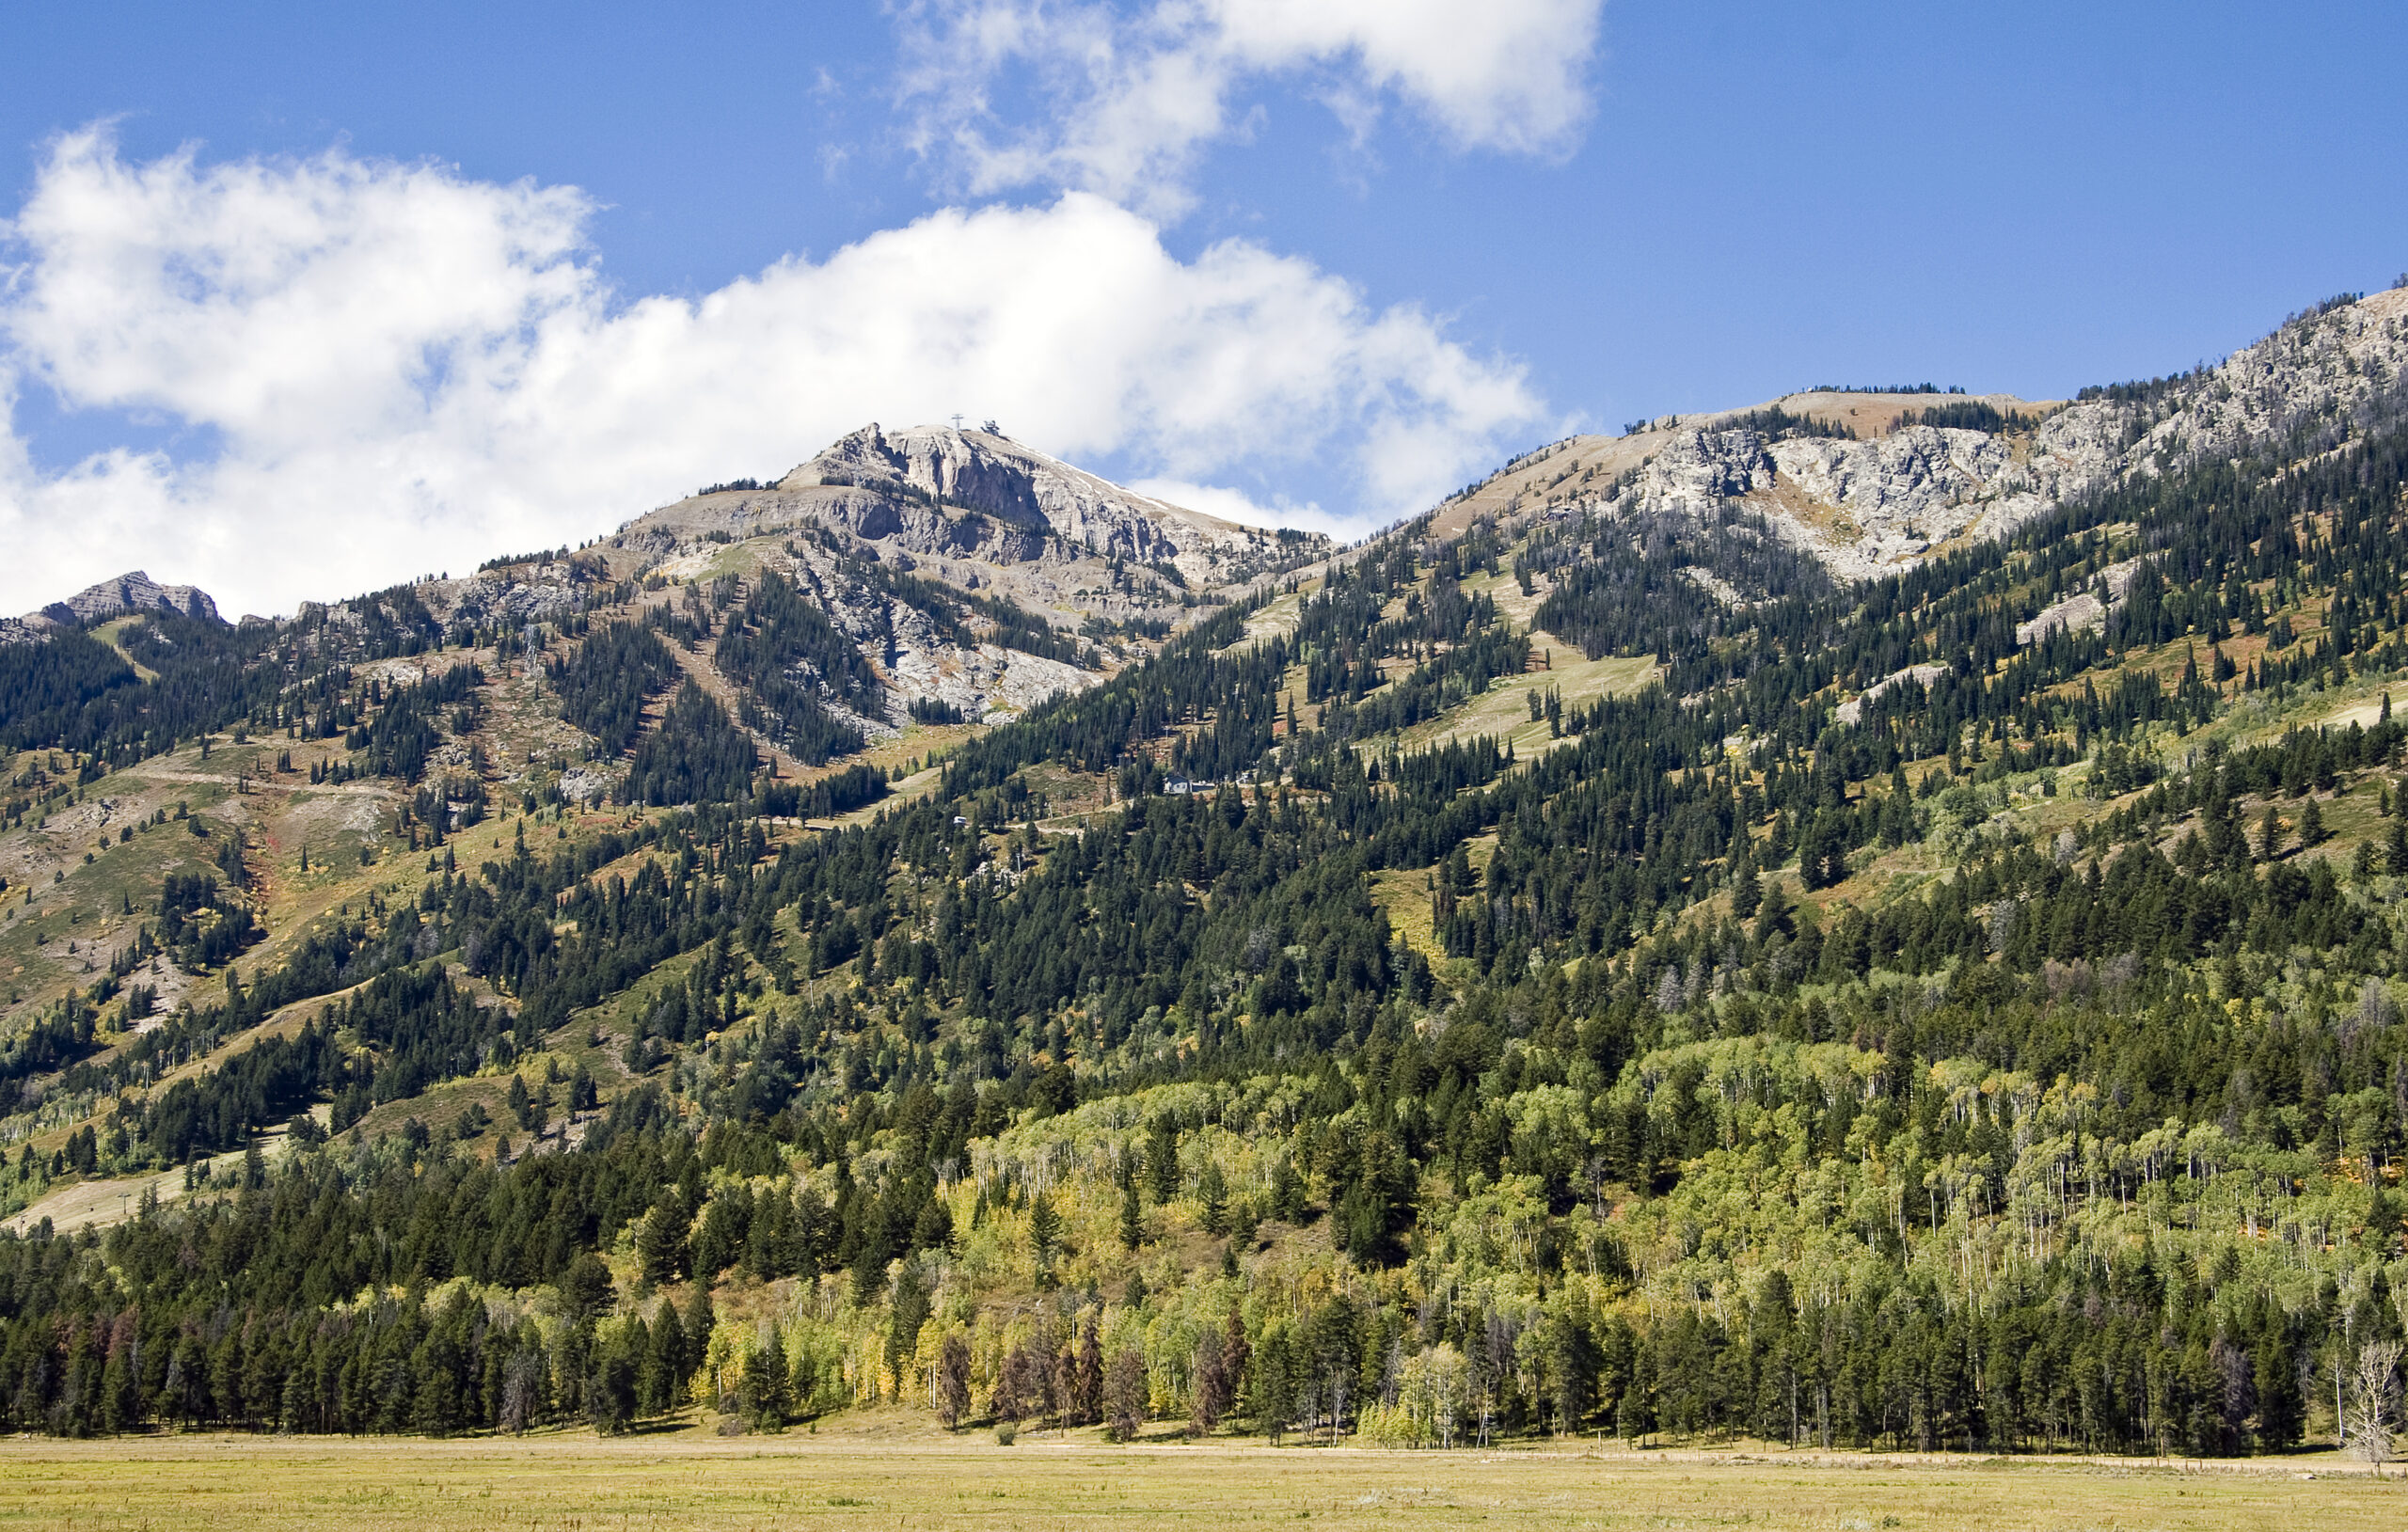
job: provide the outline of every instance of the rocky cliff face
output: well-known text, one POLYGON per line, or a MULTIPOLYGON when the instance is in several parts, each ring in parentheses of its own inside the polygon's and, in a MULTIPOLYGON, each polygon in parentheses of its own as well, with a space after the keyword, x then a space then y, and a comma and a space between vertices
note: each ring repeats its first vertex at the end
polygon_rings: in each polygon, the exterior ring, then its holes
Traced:
POLYGON ((214 622, 223 621, 211 596, 192 586, 159 584, 139 569, 96 584, 69 597, 15 619, 0 620, 0 642, 36 640, 55 627, 85 625, 139 612, 170 612, 214 622))
MULTIPOLYGON (((1845 578, 1892 572, 1961 539, 2001 535, 2084 494, 2207 459, 2241 457, 2281 442, 2336 440, 2408 407, 2408 290, 2394 290, 2304 315, 2216 366, 2154 384, 2110 389, 2063 406, 2037 406, 2044 419, 1996 432, 1892 423, 1907 411, 1956 402, 1950 396, 1807 394, 1773 402, 1790 413, 1851 424, 1864 439, 1794 435, 1778 441, 1727 415, 1659 420, 1629 437, 1572 437, 1464 497, 1457 513, 1580 513, 1673 514, 1711 527, 1714 513, 1736 503, 1760 512, 1772 530, 1845 578), (1582 481, 1563 489, 1576 466, 1582 481)), ((2004 395, 1982 400, 2004 412, 2031 407, 2004 395)))
POLYGON ((2015 456, 2007 443, 1985 433, 1917 425, 1868 442, 1810 437, 1770 441, 1753 429, 1704 430, 1685 434, 1648 464, 1625 499, 1631 509, 1699 514, 1732 499, 1753 502, 1775 530, 1813 552, 1837 575, 1861 576, 1911 559, 1967 530, 2001 497, 2015 456))
MULTIPOLYGON (((1179 592, 1236 585, 1326 555, 1331 545, 1320 535, 1239 526, 1126 489, 992 432, 929 425, 889 434, 874 423, 840 439, 771 486, 696 496, 640 517, 623 529, 613 544, 664 556, 689 551, 703 542, 814 527, 905 557, 993 566, 982 578, 1009 585, 1012 565, 1046 565, 1066 574, 1079 566, 1149 567, 1168 572, 1155 592, 1176 606, 1179 592)), ((1095 580, 1072 580, 1100 595, 1095 580)), ((932 577, 955 578, 942 568, 932 577)))
POLYGON ((835 484, 886 492, 889 503, 916 492, 947 507, 982 513, 1023 533, 1024 557, 1039 556, 1035 541, 1053 537, 1088 555, 1140 563, 1170 563, 1191 580, 1213 585, 1229 581, 1233 565, 1260 561, 1272 536, 1135 493, 990 432, 930 426, 889 434, 874 424, 842 438, 787 477, 779 487, 787 491, 835 484))
POLYGON ((161 585, 139 570, 91 586, 66 600, 45 607, 41 614, 59 624, 92 623, 140 611, 170 611, 208 621, 222 621, 212 598, 193 586, 161 585))
POLYGON ((1999 536, 2078 496, 2200 461, 2242 456, 2303 434, 2339 436, 2403 406, 2402 368, 2408 366, 2408 291, 2396 290, 2300 319, 2211 368, 2123 398, 2111 394, 2057 409, 2027 435, 1912 426, 1864 442, 1805 437, 1766 446, 1751 431, 1693 432, 1647 465, 1633 499, 1650 509, 1689 509, 1722 496, 1756 500, 1775 527, 1843 576, 1865 576, 1899 566, 1957 538, 1999 536))

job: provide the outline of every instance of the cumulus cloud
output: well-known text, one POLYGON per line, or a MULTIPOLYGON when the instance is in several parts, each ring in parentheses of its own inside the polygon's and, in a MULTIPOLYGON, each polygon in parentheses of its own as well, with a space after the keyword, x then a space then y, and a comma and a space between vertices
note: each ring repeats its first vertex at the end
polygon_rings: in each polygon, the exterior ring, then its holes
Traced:
POLYGON ((1451 0, 1161 0, 1133 8, 1074 0, 921 0, 901 11, 907 65, 901 95, 912 117, 911 146, 976 197, 1038 185, 1081 187, 1165 216, 1188 206, 1187 182, 1203 149, 1245 128, 1232 103, 1251 82, 1292 76, 1307 83, 1359 136, 1389 99, 1403 104, 1461 148, 1546 153, 1566 146, 1592 108, 1586 75, 1596 42, 1601 0, 1489 0, 1475 8, 1451 0))
POLYGON ((1302 260, 1231 241, 1180 261, 1146 218, 1082 191, 1039 207, 943 211, 812 261, 789 259, 697 299, 614 293, 586 239, 593 205, 575 188, 476 182, 448 168, 350 156, 207 163, 192 152, 128 164, 104 132, 80 132, 52 145, 16 217, 0 229, 9 262, 0 292, 0 405, 44 389, 64 411, 112 410, 161 421, 205 450, 111 450, 46 471, 12 427, 0 439, 0 612, 24 609, 131 566, 205 586, 234 609, 278 610, 501 553, 581 540, 712 478, 782 471, 848 429, 974 412, 1051 452, 1196 485, 1336 460, 1361 492, 1341 513, 1364 526, 1426 504, 1540 412, 1518 366, 1470 353, 1418 309, 1370 308, 1353 286, 1302 260))

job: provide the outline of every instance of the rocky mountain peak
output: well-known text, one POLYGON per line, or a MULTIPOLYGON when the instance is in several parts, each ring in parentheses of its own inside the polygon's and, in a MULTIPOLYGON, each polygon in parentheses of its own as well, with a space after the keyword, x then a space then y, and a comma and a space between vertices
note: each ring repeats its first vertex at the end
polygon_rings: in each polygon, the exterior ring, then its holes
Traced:
MULTIPOLYGON (((852 719, 873 734, 909 718, 913 704, 933 703, 974 720, 1091 684, 1242 591, 1329 556, 1332 545, 1322 535, 1240 526, 1129 489, 987 429, 929 425, 892 431, 874 423, 849 433, 771 483, 746 478, 717 484, 637 517, 571 559, 498 561, 470 580, 420 581, 410 592, 445 627, 531 619, 606 597, 619 581, 650 589, 778 576, 793 581, 861 651, 877 676, 884 708, 852 719)), ((832 694, 822 703, 849 716, 858 697, 832 694)))
POLYGON ((136 570, 93 585, 62 601, 42 608, 42 614, 62 624, 96 622, 140 611, 168 611, 209 621, 223 621, 211 596, 195 587, 186 585, 161 585, 142 571, 136 570))
POLYGON ((858 546, 863 557, 927 561, 929 576, 945 582, 1027 587, 1025 595, 1057 606, 1052 588, 1077 603, 1118 581, 1122 568, 1153 569, 1175 605, 1180 592, 1231 587, 1325 556, 1331 545, 1321 535, 1242 526, 1126 488, 990 430, 930 425, 891 432, 873 422, 842 437, 774 483, 721 485, 658 509, 622 527, 610 545, 663 559, 690 555, 709 545, 814 527, 858 546))
POLYGON ((196 587, 185 585, 161 585, 143 571, 136 570, 97 583, 67 598, 14 619, 0 621, 0 641, 22 641, 41 637, 53 628, 81 626, 139 612, 163 611, 214 622, 223 621, 212 597, 196 587))
POLYGON ((1132 491, 990 430, 928 424, 891 433, 873 423, 841 438, 780 482, 782 491, 831 486, 861 488, 980 513, 1034 537, 1058 539, 1085 555, 1136 562, 1174 564, 1189 578, 1212 583, 1225 576, 1224 562, 1259 552, 1270 535, 1132 491))

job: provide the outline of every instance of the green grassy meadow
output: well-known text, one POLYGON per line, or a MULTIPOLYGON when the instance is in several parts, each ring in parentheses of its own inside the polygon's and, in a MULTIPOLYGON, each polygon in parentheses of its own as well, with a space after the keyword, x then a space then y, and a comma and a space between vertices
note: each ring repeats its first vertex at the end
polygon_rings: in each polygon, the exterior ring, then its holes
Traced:
POLYGON ((985 1432, 951 1436, 883 1423, 813 1434, 724 1438, 691 1429, 608 1440, 582 1432, 454 1441, 171 1435, 98 1443, 15 1441, 0 1448, 0 1527, 102 1529, 409 1528, 416 1532, 475 1528, 1067 1527, 1094 1529, 1298 1523, 1336 1528, 1405 1527, 1933 1529, 2011 1528, 2398 1528, 2408 1516, 2408 1477, 2379 1478, 2308 1458, 2199 1465, 2011 1461, 1985 1459, 1626 1452, 1620 1448, 1419 1452, 1206 1445, 1103 1445, 1087 1431, 1000 1446, 985 1432))

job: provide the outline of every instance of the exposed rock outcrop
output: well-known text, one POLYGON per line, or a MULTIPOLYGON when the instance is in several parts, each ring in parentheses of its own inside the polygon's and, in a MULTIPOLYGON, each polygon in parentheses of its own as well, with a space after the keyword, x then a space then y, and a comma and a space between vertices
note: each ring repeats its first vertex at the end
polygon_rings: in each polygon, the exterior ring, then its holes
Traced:
POLYGON ((928 425, 889 434, 874 423, 840 439, 770 486, 700 495, 656 511, 623 527, 613 544, 668 557, 715 534, 743 538, 813 523, 907 555, 998 565, 1104 563, 1168 567, 1188 587, 1228 586, 1329 551, 1325 537, 1240 526, 1124 488, 990 431, 928 425))
POLYGON ((1748 500, 1764 512, 1773 530, 1815 555, 1837 575, 1861 577, 1922 555, 1934 545, 1963 534, 1985 515, 1996 513, 2004 477, 2015 465, 2009 445, 1987 433, 1916 425, 1867 442, 1816 436, 1772 441, 1752 428, 1711 429, 1685 433, 1647 464, 1618 508, 1698 515, 1729 500, 1748 500))
POLYGON ((464 578, 422 581, 413 589, 431 612, 446 624, 462 623, 485 627, 541 621, 581 608, 589 600, 594 585, 609 583, 606 561, 588 554, 531 559, 520 562, 490 566, 464 578))
MULTIPOLYGON (((1212 585, 1228 581, 1234 562, 1259 561, 1277 540, 1260 529, 1245 528, 1135 493, 991 432, 928 425, 891 434, 873 424, 840 439, 780 482, 782 491, 837 485, 882 492, 888 515, 899 524, 897 498, 909 505, 925 496, 940 513, 948 507, 990 516, 1021 534, 1011 550, 1021 557, 1037 557, 1043 539, 1057 539, 1088 556, 1147 564, 1172 563, 1189 580, 1212 585)), ((865 536, 894 536, 902 529, 883 521, 855 528, 865 536)))
MULTIPOLYGON (((866 565, 907 577, 904 585, 1010 603, 1067 637, 1096 624, 1156 634, 1214 610, 1209 596, 1327 556, 1332 546, 1323 536, 1240 526, 1127 489, 989 430, 927 426, 891 433, 875 424, 847 434, 774 483, 716 490, 664 506, 626 525, 606 544, 616 571, 696 579, 727 566, 728 544, 746 545, 736 563, 789 575, 813 592, 833 622, 861 644, 886 686, 896 721, 911 701, 938 701, 973 718, 1022 707, 1054 691, 1079 688, 1108 673, 990 642, 961 643, 958 625, 946 634, 911 601, 891 598, 885 578, 864 579, 866 565)), ((982 632, 986 615, 965 607, 964 620, 982 632)))
POLYGON ((2070 403, 2032 410, 2009 396, 1798 394, 1771 403, 1788 413, 1855 431, 1862 439, 1794 434, 1775 440, 1740 412, 1659 419, 1624 438, 1576 437, 1533 454, 1462 498, 1441 518, 1592 512, 1684 516, 1710 535, 1714 513, 1736 501, 1761 513, 1771 530, 1845 578, 1892 573, 1964 539, 2000 536, 2082 497, 2203 461, 2241 458, 2280 443, 2312 451, 2408 412, 2408 289, 2396 289, 2305 312, 2220 363, 2170 379, 2098 390, 2070 403), (1953 404, 1985 404, 2005 418, 1997 431, 1898 423, 1918 409, 1953 404))
POLYGON ((2061 629, 2077 632, 2102 627, 2109 613, 2123 601, 2142 561, 2134 558, 2110 566, 2099 573, 2095 589, 2081 591, 2058 600, 2015 628, 2019 647, 2036 642, 2061 629))
POLYGON ((1857 698, 1842 703, 1835 709, 1835 719, 1842 724, 1853 725, 1861 719, 1862 707, 1874 702, 1892 687, 1909 682, 1927 687, 1946 671, 1946 666, 1925 663, 1903 668, 1868 686, 1857 698))
POLYGON ((15 619, 0 620, 0 642, 38 640, 55 628, 82 626, 140 612, 169 612, 213 622, 223 622, 212 597, 193 586, 159 584, 139 569, 91 586, 71 596, 15 619))

